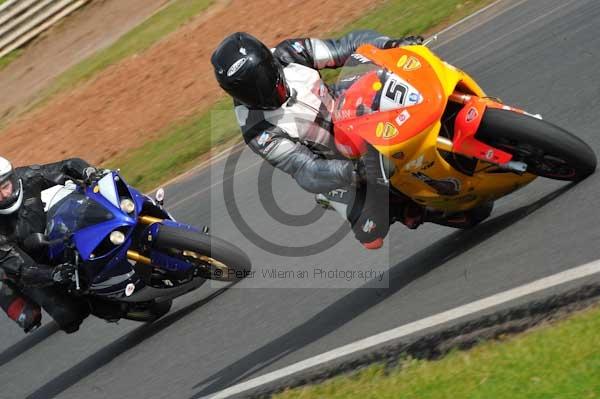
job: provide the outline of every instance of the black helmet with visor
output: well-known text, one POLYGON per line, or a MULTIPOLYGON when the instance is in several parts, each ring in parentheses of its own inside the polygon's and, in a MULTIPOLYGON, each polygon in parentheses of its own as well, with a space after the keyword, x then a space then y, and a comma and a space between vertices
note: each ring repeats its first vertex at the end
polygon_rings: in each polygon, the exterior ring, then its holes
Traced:
POLYGON ((250 34, 242 32, 237 32, 225 38, 213 53, 211 59, 214 69, 216 78, 220 86, 236 100, 250 108, 267 109, 276 109, 282 106, 287 100, 289 96, 289 90, 286 84, 282 65, 273 55, 269 48, 250 34))

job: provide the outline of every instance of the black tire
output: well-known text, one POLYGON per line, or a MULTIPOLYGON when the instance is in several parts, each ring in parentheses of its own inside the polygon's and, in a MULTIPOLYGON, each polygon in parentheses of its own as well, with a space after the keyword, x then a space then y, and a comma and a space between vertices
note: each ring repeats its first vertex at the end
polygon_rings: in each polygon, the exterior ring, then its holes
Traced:
POLYGON ((167 313, 168 313, 171 308, 172 304, 172 300, 166 300, 168 301, 153 302, 146 308, 138 310, 137 309, 133 309, 125 313, 123 318, 135 321, 144 322, 153 322, 167 313))
POLYGON ((513 155, 513 160, 523 162, 528 165, 527 172, 540 176, 558 180, 579 181, 595 172, 597 161, 596 156, 591 148, 587 144, 577 137, 563 129, 548 122, 536 118, 506 110, 489 108, 485 113, 476 137, 486 143, 513 155))
POLYGON ((196 254, 210 258, 210 262, 201 261, 191 256, 185 258, 200 263, 206 266, 209 272, 201 277, 219 281, 232 282, 238 281, 248 276, 251 270, 251 262, 247 255, 240 249, 234 245, 223 240, 206 234, 164 225, 160 228, 156 242, 157 248, 169 249, 173 249, 181 251, 190 251, 196 254), (227 270, 222 270, 224 265, 227 270))

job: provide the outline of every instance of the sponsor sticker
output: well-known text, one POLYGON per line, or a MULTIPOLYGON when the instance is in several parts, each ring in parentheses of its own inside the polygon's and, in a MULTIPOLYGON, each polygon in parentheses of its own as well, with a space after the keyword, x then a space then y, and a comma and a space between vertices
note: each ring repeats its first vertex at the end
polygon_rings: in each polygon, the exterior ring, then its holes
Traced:
POLYGON ((410 113, 405 109, 396 117, 395 122, 399 125, 397 126, 402 126, 410 117, 410 113))
POLYGON ((397 67, 402 68, 406 63, 408 59, 408 56, 406 55, 404 55, 400 57, 397 63, 397 67))
POLYGON ((476 108, 474 107, 472 107, 468 110, 466 118, 466 122, 469 123, 476 119, 478 116, 478 112, 476 108))
POLYGON ((408 72, 420 69, 422 65, 420 61, 416 58, 411 56, 412 57, 409 57, 405 64, 404 63, 403 69, 408 72))
POLYGON ((398 129, 392 124, 388 122, 385 123, 381 122, 377 125, 376 131, 376 135, 378 138, 389 139, 396 137, 399 133, 398 129))
POLYGON ((411 93, 409 96, 408 100, 409 104, 414 104, 418 103, 420 99, 420 95, 417 93, 411 93))
POLYGON ((493 159, 495 154, 493 149, 489 149, 486 153, 485 155, 486 159, 490 160, 493 159))
POLYGON ((247 50, 243 47, 242 46, 239 50, 239 52, 243 55, 247 55, 247 50))
POLYGON ((248 58, 249 57, 244 57, 238 60, 233 64, 231 66, 227 72, 228 77, 232 76, 239 71, 240 68, 247 62, 248 58))
POLYGON ((125 290, 125 295, 129 297, 130 296, 132 295, 135 289, 135 285, 132 283, 128 283, 125 290))

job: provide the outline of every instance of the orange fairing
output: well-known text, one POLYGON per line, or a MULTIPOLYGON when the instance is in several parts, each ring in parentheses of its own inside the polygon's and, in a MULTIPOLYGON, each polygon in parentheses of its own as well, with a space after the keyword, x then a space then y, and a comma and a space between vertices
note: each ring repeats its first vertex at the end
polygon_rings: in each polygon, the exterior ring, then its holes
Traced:
POLYGON ((464 155, 477 158, 489 162, 499 164, 506 164, 512 159, 512 155, 498 149, 492 147, 476 139, 475 137, 487 108, 495 108, 507 110, 518 113, 525 114, 527 113, 520 109, 502 104, 487 98, 482 98, 461 93, 453 93, 450 97, 451 101, 464 104, 463 108, 458 114, 455 121, 453 147, 453 151, 464 155))
POLYGON ((402 143, 418 135, 439 120, 443 113, 446 103, 443 87, 435 71, 425 58, 418 54, 405 48, 382 50, 370 45, 365 45, 358 48, 358 53, 364 55, 378 65, 385 65, 389 72, 383 82, 374 70, 360 77, 345 93, 339 100, 333 115, 336 134, 343 143, 349 137, 358 135, 374 146, 390 146, 402 143), (365 113, 363 108, 374 106, 377 98, 386 97, 386 101, 396 101, 396 108, 388 110, 371 110, 379 112, 365 113), (413 101, 409 104, 407 99, 409 95, 418 97, 418 101, 413 101))
MULTIPOLYGON (((460 154, 473 157, 497 164, 506 164, 512 159, 512 155, 488 145, 476 139, 475 137, 480 125, 487 106, 489 106, 489 101, 473 96, 468 96, 468 101, 465 97, 465 106, 458 114, 455 120, 453 147, 453 151, 460 154)), ((450 98, 457 99, 456 94, 450 98)))

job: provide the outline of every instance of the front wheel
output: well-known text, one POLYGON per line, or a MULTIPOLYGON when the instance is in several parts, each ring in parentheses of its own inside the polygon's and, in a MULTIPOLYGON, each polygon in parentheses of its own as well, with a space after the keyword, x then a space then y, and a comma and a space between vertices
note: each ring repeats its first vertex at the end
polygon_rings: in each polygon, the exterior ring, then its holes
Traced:
POLYGON ((201 276, 213 280, 229 282, 238 281, 248 276, 251 271, 251 263, 247 255, 239 248, 221 239, 202 233, 163 225, 160 229, 156 243, 157 247, 176 251, 179 256, 196 265, 202 271, 201 276))
POLYGON ((527 163, 527 172, 540 176, 558 180, 579 181, 590 175, 595 171, 597 162, 596 156, 591 148, 587 144, 577 137, 563 129, 548 122, 529 116, 502 109, 488 108, 484 115, 476 137, 480 140, 490 145, 513 155, 513 160, 527 163))

